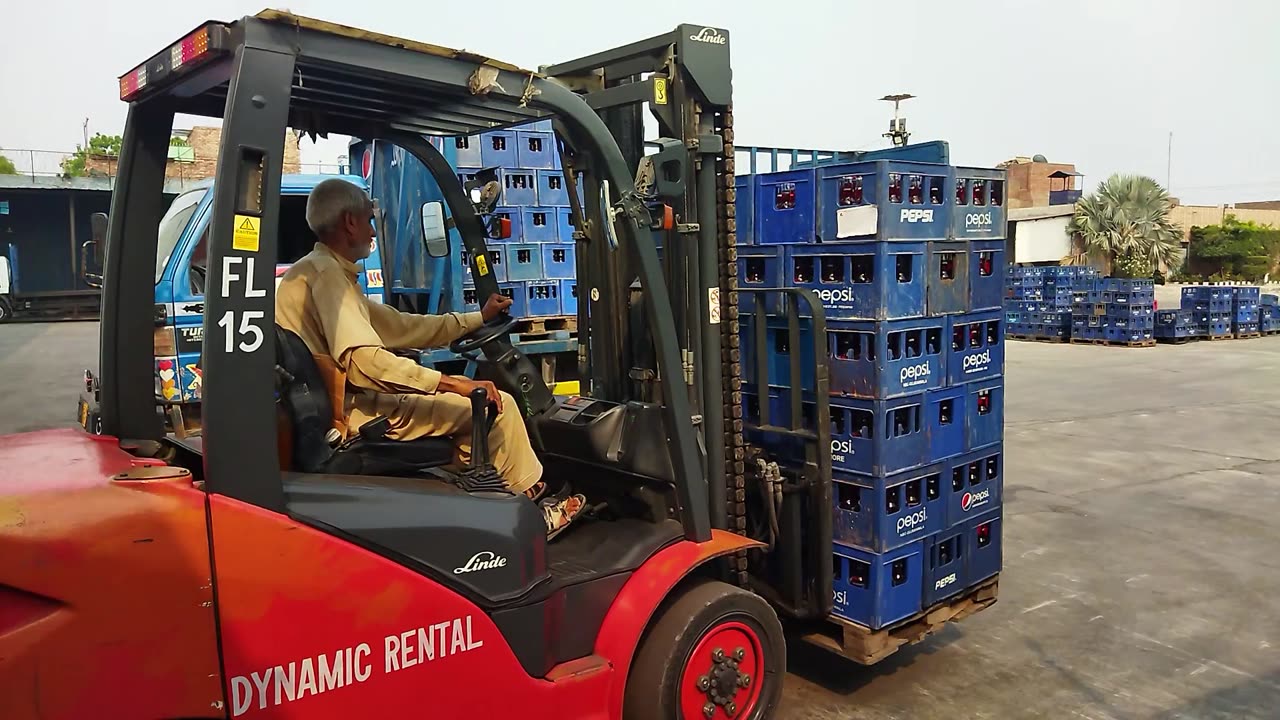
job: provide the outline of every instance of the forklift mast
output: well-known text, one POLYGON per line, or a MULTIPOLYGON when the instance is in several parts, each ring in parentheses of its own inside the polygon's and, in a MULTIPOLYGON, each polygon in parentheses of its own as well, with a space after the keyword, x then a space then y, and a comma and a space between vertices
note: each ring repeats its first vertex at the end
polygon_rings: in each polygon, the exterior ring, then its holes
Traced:
MULTIPOLYGON (((598 317, 579 321, 592 332, 580 339, 581 377, 591 378, 593 396, 646 402, 661 395, 656 386, 665 382, 685 385, 704 448, 712 527, 745 534, 744 459, 737 338, 737 284, 734 215, 734 162, 729 32, 719 28, 685 24, 668 33, 575 60, 544 67, 540 70, 577 91, 604 120, 630 167, 638 167, 648 147, 657 149, 655 157, 684 156, 686 163, 655 163, 656 185, 671 179, 666 172, 681 172, 682 191, 662 198, 675 212, 671 231, 653 231, 673 308, 689 308, 675 317, 684 377, 658 377, 652 351, 654 345, 637 286, 637 272, 625 254, 613 252, 591 228, 600 228, 600 218, 587 217, 587 232, 579 231, 578 277, 600 279, 585 289, 595 302, 579 304, 579 314, 596 313, 598 317), (657 120, 659 139, 646 142, 644 109, 657 120)), ((584 172, 586 193, 598 193, 598 180, 591 168, 580 165, 567 147, 564 166, 584 172)), ((745 583, 745 556, 731 559, 739 581, 745 583)))

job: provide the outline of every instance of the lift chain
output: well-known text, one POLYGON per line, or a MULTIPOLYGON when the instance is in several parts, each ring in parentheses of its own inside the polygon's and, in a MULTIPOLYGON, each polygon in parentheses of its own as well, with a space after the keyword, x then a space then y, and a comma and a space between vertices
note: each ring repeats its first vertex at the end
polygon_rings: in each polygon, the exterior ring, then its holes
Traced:
MULTIPOLYGON (((745 495, 745 479, 746 463, 743 430, 737 282, 735 160, 733 130, 733 112, 731 106, 714 115, 715 131, 723 140, 723 149, 717 162, 719 223, 718 247, 721 271, 719 275, 721 308, 723 406, 725 435, 724 440, 728 530, 743 535, 747 534, 745 495)), ((735 554, 729 561, 738 585, 747 586, 747 554, 743 551, 735 554)))

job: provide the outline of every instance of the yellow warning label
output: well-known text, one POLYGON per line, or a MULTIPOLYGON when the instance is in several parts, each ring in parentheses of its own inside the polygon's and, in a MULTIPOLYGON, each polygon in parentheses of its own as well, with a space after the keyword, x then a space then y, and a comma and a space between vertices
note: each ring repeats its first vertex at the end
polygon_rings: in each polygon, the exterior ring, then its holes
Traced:
POLYGON ((236 214, 234 220, 233 249, 248 252, 258 252, 260 236, 260 219, 252 216, 236 214))
POLYGON ((477 272, 482 276, 488 275, 489 273, 487 260, 485 255, 481 254, 481 255, 476 256, 475 260, 477 272))
POLYGON ((668 104, 667 89, 667 82, 665 78, 659 77, 653 77, 654 91, 654 104, 660 105, 664 105, 668 104))

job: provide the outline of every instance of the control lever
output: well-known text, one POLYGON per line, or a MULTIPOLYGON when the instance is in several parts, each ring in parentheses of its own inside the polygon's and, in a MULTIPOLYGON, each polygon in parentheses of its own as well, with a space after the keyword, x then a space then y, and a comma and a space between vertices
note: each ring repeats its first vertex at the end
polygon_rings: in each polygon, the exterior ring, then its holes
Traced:
POLYGON ((497 408, 489 401, 486 388, 478 387, 467 395, 471 401, 472 417, 471 455, 469 466, 460 473, 459 486, 468 492, 495 492, 510 493, 505 482, 497 472, 491 462, 488 440, 488 433, 497 415, 497 408))

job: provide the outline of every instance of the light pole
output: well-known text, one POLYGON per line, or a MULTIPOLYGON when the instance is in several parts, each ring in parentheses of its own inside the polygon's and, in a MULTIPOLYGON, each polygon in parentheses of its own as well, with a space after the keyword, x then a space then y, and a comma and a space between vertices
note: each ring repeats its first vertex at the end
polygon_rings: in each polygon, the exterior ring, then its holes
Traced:
POLYGON ((899 147, 906 145, 911 134, 906 130, 906 117, 900 117, 900 103, 905 100, 911 99, 917 96, 904 93, 883 96, 880 100, 894 102, 894 115, 890 122, 889 131, 881 136, 891 139, 893 145, 899 147))

